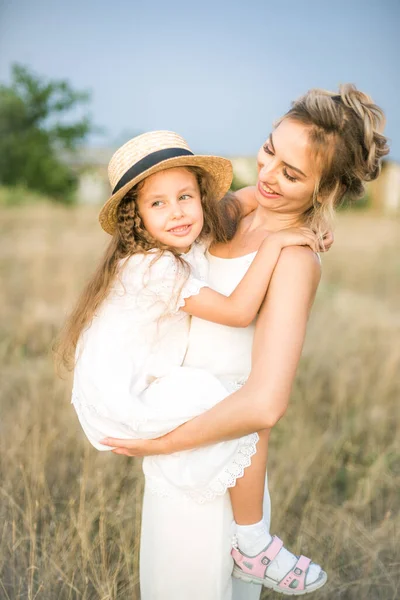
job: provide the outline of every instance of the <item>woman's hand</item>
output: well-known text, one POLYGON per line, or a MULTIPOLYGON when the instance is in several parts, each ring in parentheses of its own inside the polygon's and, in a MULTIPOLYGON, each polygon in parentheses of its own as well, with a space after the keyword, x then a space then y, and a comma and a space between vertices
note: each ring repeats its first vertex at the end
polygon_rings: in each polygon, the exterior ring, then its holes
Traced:
POLYGON ((112 453, 133 457, 141 457, 155 455, 165 454, 166 450, 163 438, 149 439, 143 439, 139 440, 135 439, 130 440, 126 439, 106 438, 99 442, 104 445, 112 447, 112 453))

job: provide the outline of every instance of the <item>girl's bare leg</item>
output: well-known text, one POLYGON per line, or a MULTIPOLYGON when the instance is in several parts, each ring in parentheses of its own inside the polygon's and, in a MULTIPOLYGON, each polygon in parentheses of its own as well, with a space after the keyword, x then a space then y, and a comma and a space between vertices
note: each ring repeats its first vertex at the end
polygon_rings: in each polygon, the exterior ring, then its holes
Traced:
MULTIPOLYGON (((273 539, 269 533, 270 515, 263 515, 263 508, 264 490, 270 430, 264 430, 259 433, 259 440, 256 453, 252 458, 251 465, 246 468, 242 478, 238 478, 234 487, 230 489, 230 494, 233 513, 236 524, 236 542, 240 552, 248 557, 255 557, 271 544, 273 539)), ((279 552, 276 558, 269 564, 267 569, 269 578, 279 581, 297 564, 298 557, 293 554, 283 547, 279 552)), ((321 567, 311 562, 305 580, 307 586, 315 583, 322 575, 321 567)), ((253 598, 259 598, 259 587, 255 585, 254 594, 253 598)), ((319 587, 327 580, 324 574, 325 579, 321 579, 319 587)), ((250 598, 248 593, 241 597, 250 598)))
POLYGON ((243 477, 237 479, 235 487, 229 489, 235 522, 239 525, 249 525, 260 522, 263 517, 263 502, 269 439, 271 429, 259 432, 259 440, 257 444, 257 453, 253 455, 251 465, 245 469, 243 477))

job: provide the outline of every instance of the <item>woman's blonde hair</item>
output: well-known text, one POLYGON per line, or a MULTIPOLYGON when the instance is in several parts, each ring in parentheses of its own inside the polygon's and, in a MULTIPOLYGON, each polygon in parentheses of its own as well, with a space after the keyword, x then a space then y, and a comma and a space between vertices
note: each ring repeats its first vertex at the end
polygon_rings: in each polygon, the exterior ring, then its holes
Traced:
POLYGON ((320 89, 312 89, 293 103, 291 109, 278 121, 277 126, 286 118, 303 124, 309 127, 309 139, 317 177, 312 206, 304 216, 307 223, 321 235, 332 226, 334 210, 341 202, 345 196, 354 199, 361 197, 364 193, 364 183, 376 179, 381 171, 381 160, 389 151, 387 139, 382 133, 385 122, 384 113, 372 100, 369 96, 358 90, 351 84, 344 84, 340 86, 338 94, 320 89))
MULTIPOLYGON (((187 265, 177 249, 165 246, 153 238, 144 227, 138 210, 137 201, 138 194, 144 182, 141 182, 127 193, 118 205, 116 230, 97 269, 85 287, 57 340, 54 347, 56 367, 59 373, 63 367, 69 370, 74 366, 76 349, 80 335, 90 323, 108 294, 116 276, 120 271, 120 263, 121 259, 156 248, 160 251, 155 255, 155 260, 166 251, 173 253, 178 263, 187 270, 187 265)), ((226 242, 229 236, 222 211, 214 197, 214 185, 211 176, 201 168, 189 166, 184 168, 195 175, 199 186, 204 217, 204 223, 198 241, 212 240, 226 242)))

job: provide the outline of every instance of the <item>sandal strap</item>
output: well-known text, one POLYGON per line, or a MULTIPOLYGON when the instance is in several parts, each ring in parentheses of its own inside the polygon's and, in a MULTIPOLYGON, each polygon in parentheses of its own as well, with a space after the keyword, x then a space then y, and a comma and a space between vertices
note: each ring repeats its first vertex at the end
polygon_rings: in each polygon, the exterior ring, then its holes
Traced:
POLYGON ((305 590, 305 581, 306 573, 308 569, 312 560, 302 555, 301 555, 294 566, 285 576, 279 583, 279 587, 283 589, 288 589, 305 590), (295 581, 299 582, 295 588, 291 585, 295 581))
POLYGON ((274 560, 282 548, 283 546, 283 541, 277 536, 273 536, 272 540, 265 550, 265 557, 271 562, 274 560))
POLYGON ((273 537, 269 545, 255 557, 250 557, 242 553, 237 549, 233 547, 231 554, 238 566, 246 573, 254 575, 256 577, 265 578, 266 572, 269 566, 278 554, 283 546, 283 542, 276 536, 273 537))

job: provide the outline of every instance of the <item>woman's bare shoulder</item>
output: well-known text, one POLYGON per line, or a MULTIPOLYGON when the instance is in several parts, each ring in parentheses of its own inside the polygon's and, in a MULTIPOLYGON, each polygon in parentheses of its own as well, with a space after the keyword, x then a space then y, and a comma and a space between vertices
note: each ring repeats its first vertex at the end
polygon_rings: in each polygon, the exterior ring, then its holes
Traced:
POLYGON ((256 209, 257 203, 255 196, 255 190, 256 190, 255 186, 248 186, 236 191, 235 195, 241 204, 243 209, 243 214, 246 215, 256 209))
POLYGON ((317 255, 309 247, 291 246, 282 250, 273 274, 269 288, 257 322, 258 330, 270 329, 275 322, 280 324, 288 322, 299 323, 302 328, 306 322, 317 291, 321 276, 321 266, 317 255))
POLYGON ((240 197, 247 198, 253 197, 255 192, 256 188, 255 186, 247 186, 245 187, 235 191, 235 193, 240 199, 240 197))
POLYGON ((321 276, 321 265, 319 256, 306 246, 291 246, 284 248, 281 252, 278 263, 275 269, 276 274, 281 278, 286 280, 289 279, 293 282, 293 285, 301 285, 316 289, 318 286, 321 276))
POLYGON ((288 246, 283 248, 281 252, 280 259, 284 259, 287 263, 291 263, 295 262, 305 264, 314 265, 320 267, 320 260, 318 255, 308 246, 288 246))

